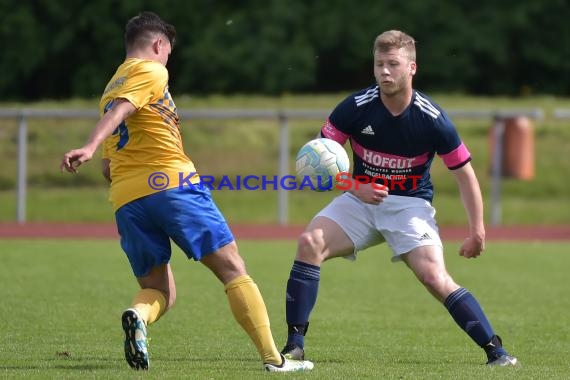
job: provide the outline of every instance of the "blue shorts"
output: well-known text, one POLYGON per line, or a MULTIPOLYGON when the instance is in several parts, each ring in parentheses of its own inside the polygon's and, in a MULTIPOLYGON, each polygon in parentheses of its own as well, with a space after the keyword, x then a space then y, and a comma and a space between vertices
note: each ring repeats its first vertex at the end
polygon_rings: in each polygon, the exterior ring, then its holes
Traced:
POLYGON ((147 275, 152 267, 170 262, 171 248, 170 239, 184 251, 187 257, 199 261, 206 255, 214 252, 233 241, 234 237, 221 213, 215 204, 207 187, 197 186, 184 186, 163 191, 140 198, 130 202, 121 207, 116 211, 115 216, 122 248, 127 256, 135 276, 140 277, 147 275))

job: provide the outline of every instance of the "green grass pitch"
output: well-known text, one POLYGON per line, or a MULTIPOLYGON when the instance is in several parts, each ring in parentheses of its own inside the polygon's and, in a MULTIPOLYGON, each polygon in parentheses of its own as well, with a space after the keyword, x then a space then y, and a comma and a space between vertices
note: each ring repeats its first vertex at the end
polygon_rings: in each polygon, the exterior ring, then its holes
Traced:
MULTIPOLYGON (((486 368, 484 355, 455 324, 445 309, 428 294, 403 264, 391 264, 387 247, 374 248, 361 253, 355 263, 337 259, 323 265, 320 293, 307 338, 307 356, 316 363, 312 373, 276 376, 282 378, 336 379, 561 379, 570 377, 570 343, 568 277, 570 243, 523 242, 517 243, 490 242, 483 257, 473 260, 458 257, 456 243, 446 244, 447 266, 454 279, 477 297, 506 346, 522 363, 518 368, 486 368)), ((178 301, 172 310, 149 329, 151 368, 148 373, 133 372, 123 359, 120 314, 129 304, 137 288, 126 259, 115 241, 2 240, 0 244, 0 378, 19 379, 247 379, 267 379, 276 375, 264 373, 254 346, 232 318, 222 286, 204 266, 187 260, 177 249, 174 254, 173 266, 178 288, 178 301)), ((240 250, 265 299, 270 315, 274 337, 280 349, 286 337, 284 310, 285 285, 294 255, 294 241, 241 241, 240 250)))

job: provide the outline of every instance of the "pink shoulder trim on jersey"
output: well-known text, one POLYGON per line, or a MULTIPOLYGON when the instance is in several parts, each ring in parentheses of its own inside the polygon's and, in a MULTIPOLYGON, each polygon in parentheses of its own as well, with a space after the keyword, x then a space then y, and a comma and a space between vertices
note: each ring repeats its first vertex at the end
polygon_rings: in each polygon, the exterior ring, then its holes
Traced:
POLYGON ((369 164, 377 167, 395 169, 407 169, 423 165, 429 160, 429 153, 427 152, 414 157, 401 156, 375 151, 365 148, 359 144, 353 139, 351 139, 351 144, 353 152, 365 162, 369 164))
POLYGON ((342 145, 344 145, 347 140, 349 136, 349 135, 342 132, 335 127, 330 121, 331 120, 327 118, 321 130, 321 134, 325 137, 333 140, 337 142, 342 145))
POLYGON ((442 154, 440 155, 445 165, 449 168, 454 168, 468 160, 470 157, 470 153, 465 145, 462 143, 456 149, 446 154, 442 154))

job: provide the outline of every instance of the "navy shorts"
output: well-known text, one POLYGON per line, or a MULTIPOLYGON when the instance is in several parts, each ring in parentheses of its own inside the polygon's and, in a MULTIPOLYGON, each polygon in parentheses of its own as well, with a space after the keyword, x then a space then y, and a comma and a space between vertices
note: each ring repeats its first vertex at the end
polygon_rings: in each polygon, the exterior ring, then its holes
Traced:
POLYGON ((228 226, 226 221, 212 199, 210 191, 207 187, 199 186, 184 186, 163 191, 140 198, 125 204, 116 211, 115 216, 122 248, 127 256, 135 276, 140 277, 147 275, 152 267, 170 262, 171 255, 170 239, 183 250, 187 257, 199 261, 206 255, 214 252, 233 241, 234 237, 228 226))

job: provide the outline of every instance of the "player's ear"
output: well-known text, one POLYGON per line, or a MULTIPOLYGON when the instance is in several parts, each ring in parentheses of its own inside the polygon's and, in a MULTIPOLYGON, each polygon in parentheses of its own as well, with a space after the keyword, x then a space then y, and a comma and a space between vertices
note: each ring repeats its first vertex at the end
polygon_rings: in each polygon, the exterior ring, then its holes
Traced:
POLYGON ((163 43, 161 38, 155 38, 152 43, 152 49, 155 54, 159 54, 162 48, 165 48, 162 46, 162 42, 163 43))
POLYGON ((417 70, 417 65, 415 61, 411 61, 413 62, 410 62, 410 69, 409 73, 411 76, 415 75, 415 74, 417 70))

